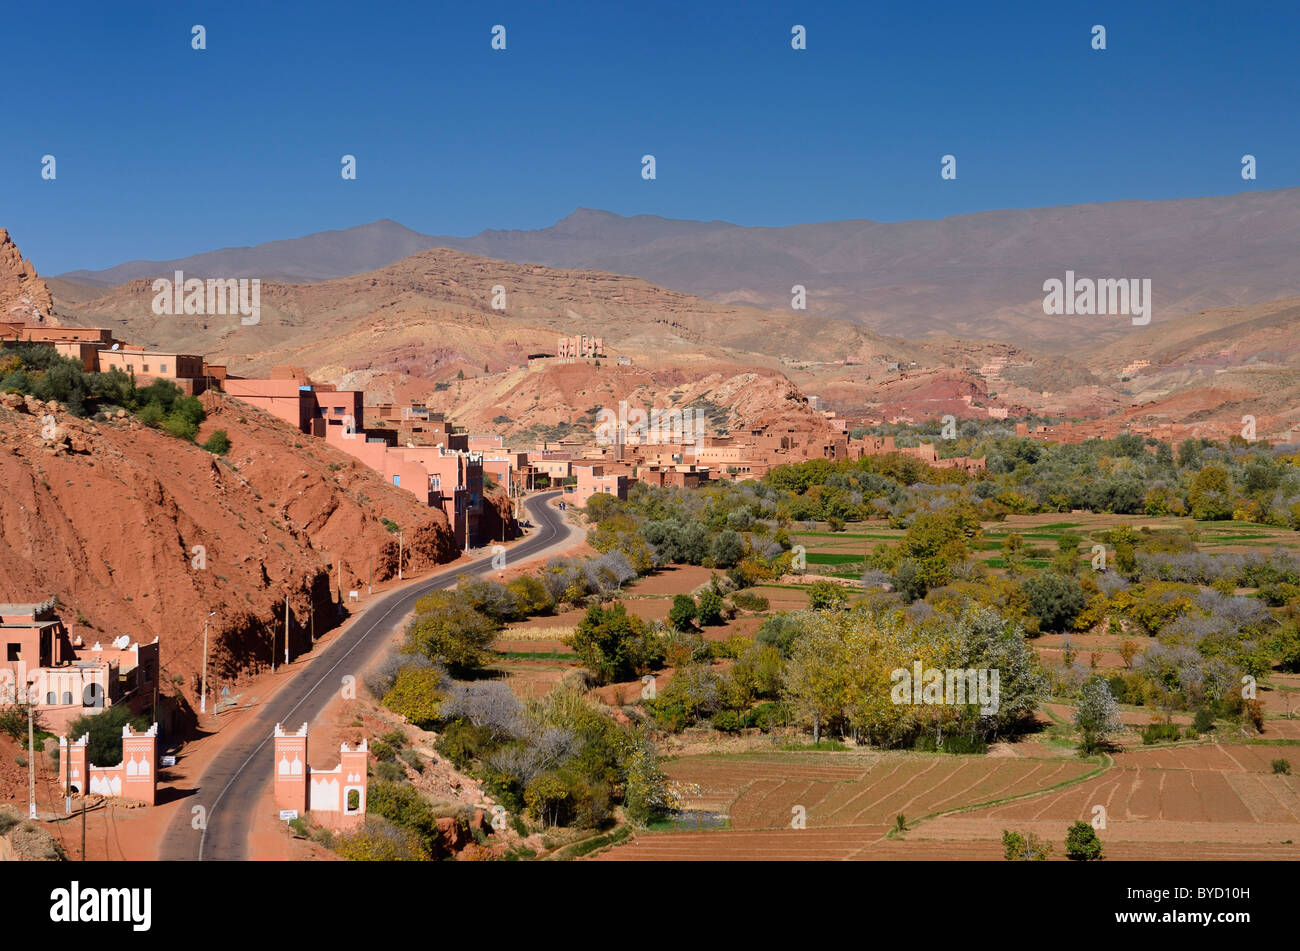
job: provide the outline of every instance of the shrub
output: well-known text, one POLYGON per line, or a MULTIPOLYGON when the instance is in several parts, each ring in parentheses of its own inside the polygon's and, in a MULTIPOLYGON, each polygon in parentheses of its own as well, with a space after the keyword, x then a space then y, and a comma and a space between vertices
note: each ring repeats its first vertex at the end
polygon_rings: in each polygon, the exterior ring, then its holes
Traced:
POLYGON ((206 442, 202 444, 202 448, 216 455, 225 455, 231 447, 231 442, 225 429, 219 429, 214 431, 206 442))
POLYGON ((422 655, 394 651, 381 660, 372 671, 365 675, 364 684, 373 697, 380 700, 392 689, 400 672, 406 669, 418 670, 423 669, 437 670, 441 679, 444 675, 441 668, 422 655))
POLYGON ((809 606, 810 610, 833 610, 844 606, 847 601, 847 596, 842 586, 825 579, 819 579, 811 584, 808 590, 809 606))
POLYGON ((731 598, 733 604, 740 609, 755 612, 763 612, 768 610, 770 605, 767 598, 748 591, 738 591, 731 598))
POLYGON ((447 725, 435 743, 435 747, 439 753, 449 759, 457 769, 463 772, 469 770, 475 760, 486 754, 491 747, 492 741, 491 731, 485 727, 476 727, 465 721, 457 720, 447 725))
POLYGON ((1177 724, 1167 723, 1152 723, 1143 729, 1141 734, 1144 745, 1149 745, 1161 742, 1179 739, 1181 732, 1177 724))
POLYGON ((1292 771, 1292 766, 1289 760, 1282 758, 1278 758, 1271 761, 1271 766, 1273 774, 1280 775, 1290 775, 1292 771))
POLYGON ((425 765, 423 760, 415 749, 404 749, 399 754, 399 758, 409 767, 417 773, 423 772, 425 765))
POLYGON ((373 816, 368 816, 363 827, 351 834, 341 836, 334 842, 334 851, 342 858, 353 861, 428 861, 431 856, 424 846, 419 835, 412 830, 373 816))
POLYGON ((771 701, 761 703, 746 714, 744 720, 744 726, 756 728, 767 734, 777 727, 787 725, 790 719, 788 709, 783 703, 771 701))
MULTIPOLYGON (((423 850, 431 855, 436 849, 439 835, 436 818, 431 804, 413 787, 405 783, 380 780, 370 784, 367 797, 367 813, 387 820, 395 825, 406 828, 416 835, 423 850)), ((396 768, 396 764, 385 764, 396 768)))
POLYGON ((744 716, 732 710, 720 710, 712 716, 712 726, 720 732, 737 733, 745 726, 744 716))
POLYGON ((1215 717, 1213 711, 1204 707, 1197 710, 1194 719, 1193 725, 1196 733, 1206 733, 1212 731, 1215 726, 1215 717))

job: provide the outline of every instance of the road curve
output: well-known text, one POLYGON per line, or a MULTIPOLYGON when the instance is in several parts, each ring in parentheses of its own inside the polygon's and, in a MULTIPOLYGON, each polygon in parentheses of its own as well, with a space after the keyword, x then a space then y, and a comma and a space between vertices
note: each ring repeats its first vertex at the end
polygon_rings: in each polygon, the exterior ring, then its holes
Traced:
MULTIPOLYGON (((192 808, 182 808, 168 827, 160 851, 161 860, 244 860, 247 856, 247 841, 254 813, 273 774, 272 735, 275 724, 282 723, 288 728, 313 721, 340 689, 344 674, 359 675, 376 653, 391 640, 399 623, 413 608, 415 601, 432 591, 452 586, 458 573, 479 573, 491 567, 491 555, 447 570, 424 581, 389 592, 373 603, 336 639, 328 643, 294 679, 266 702, 247 726, 207 765, 199 780, 194 804, 203 806, 206 813, 205 829, 194 830, 192 808)), ((537 529, 535 533, 507 549, 512 560, 537 556, 564 534, 563 515, 545 503, 561 493, 553 492, 533 497, 524 503, 537 529)))

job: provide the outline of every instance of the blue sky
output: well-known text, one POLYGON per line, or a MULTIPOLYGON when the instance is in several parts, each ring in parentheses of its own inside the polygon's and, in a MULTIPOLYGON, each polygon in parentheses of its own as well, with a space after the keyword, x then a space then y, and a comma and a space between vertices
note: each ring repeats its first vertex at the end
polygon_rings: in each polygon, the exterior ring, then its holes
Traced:
POLYGON ((469 235, 486 228, 543 228, 579 207, 766 226, 861 217, 885 220, 932 218, 996 208, 1209 195, 1300 185, 1300 70, 1296 57, 1300 4, 1180 2, 852 3, 749 2, 549 3, 155 2, 9 4, 6 10, 7 133, 0 145, 0 220, 43 275, 250 244, 390 217, 427 234, 469 235), (1258 157, 1257 181, 1239 176, 1243 153, 1258 157), (943 154, 957 156, 957 180, 939 178, 943 154), (790 49, 793 24, 807 27, 808 50, 790 49), (1108 28, 1104 53, 1089 46, 1094 23, 1108 28), (207 50, 191 50, 192 25, 207 27, 207 50), (357 157, 357 180, 339 176, 343 154, 357 157), (642 180, 640 158, 656 155, 657 180, 642 180), (506 26, 507 50, 489 48, 494 24, 506 26), (56 156, 57 180, 41 180, 41 158, 56 156))

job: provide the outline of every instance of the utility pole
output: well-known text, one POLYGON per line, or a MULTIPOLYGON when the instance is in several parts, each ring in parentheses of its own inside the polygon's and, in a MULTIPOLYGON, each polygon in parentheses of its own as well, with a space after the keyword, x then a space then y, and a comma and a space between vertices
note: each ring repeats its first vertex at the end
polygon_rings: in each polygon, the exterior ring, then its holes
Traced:
POLYGON ((29 750, 28 761, 29 783, 29 819, 37 819, 37 811, 35 793, 35 758, 34 735, 34 705, 29 690, 28 703, 28 732, 29 750))
MULTIPOLYGON (((71 788, 70 784, 71 772, 70 754, 66 762, 62 762, 65 774, 65 815, 71 815, 71 788)), ((64 754, 61 750, 60 755, 62 760, 64 754)), ((70 746, 66 748, 70 751, 70 746)))
POLYGON ((398 568, 399 582, 403 579, 402 563, 403 547, 404 538, 402 532, 399 532, 399 563, 398 568))
POLYGON ((289 640, 290 634, 289 599, 287 594, 285 600, 285 625, 284 648, 284 664, 288 666, 289 660, 289 640))
POLYGON ((202 677, 200 707, 200 713, 206 713, 207 681, 208 632, 209 620, 216 612, 211 612, 204 621, 203 658, 202 667, 202 677))

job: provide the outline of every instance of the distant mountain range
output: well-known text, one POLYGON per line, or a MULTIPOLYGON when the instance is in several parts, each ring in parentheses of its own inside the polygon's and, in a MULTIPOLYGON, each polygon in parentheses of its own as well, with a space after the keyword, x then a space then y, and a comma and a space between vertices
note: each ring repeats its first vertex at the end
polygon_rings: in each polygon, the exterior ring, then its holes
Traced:
POLYGON ((977 213, 938 220, 883 223, 863 219, 782 227, 753 227, 579 209, 553 226, 531 231, 488 230, 469 238, 423 235, 391 220, 243 248, 224 249, 170 261, 134 261, 101 271, 74 271, 58 276, 66 281, 106 288, 141 277, 168 276, 178 269, 193 277, 259 277, 268 281, 310 283, 377 270, 422 250, 446 248, 484 257, 559 268, 594 269, 633 276, 722 303, 750 304, 768 310, 791 310, 793 285, 807 288, 807 316, 839 318, 893 336, 913 338, 936 335, 1024 342, 1065 352, 1081 344, 1118 339, 1133 329, 1128 317, 1044 316, 1043 281, 1064 278, 1067 271, 1089 278, 1151 278, 1155 324, 1209 308, 1248 305, 1300 294, 1300 188, 1154 202, 1134 201, 977 213))

